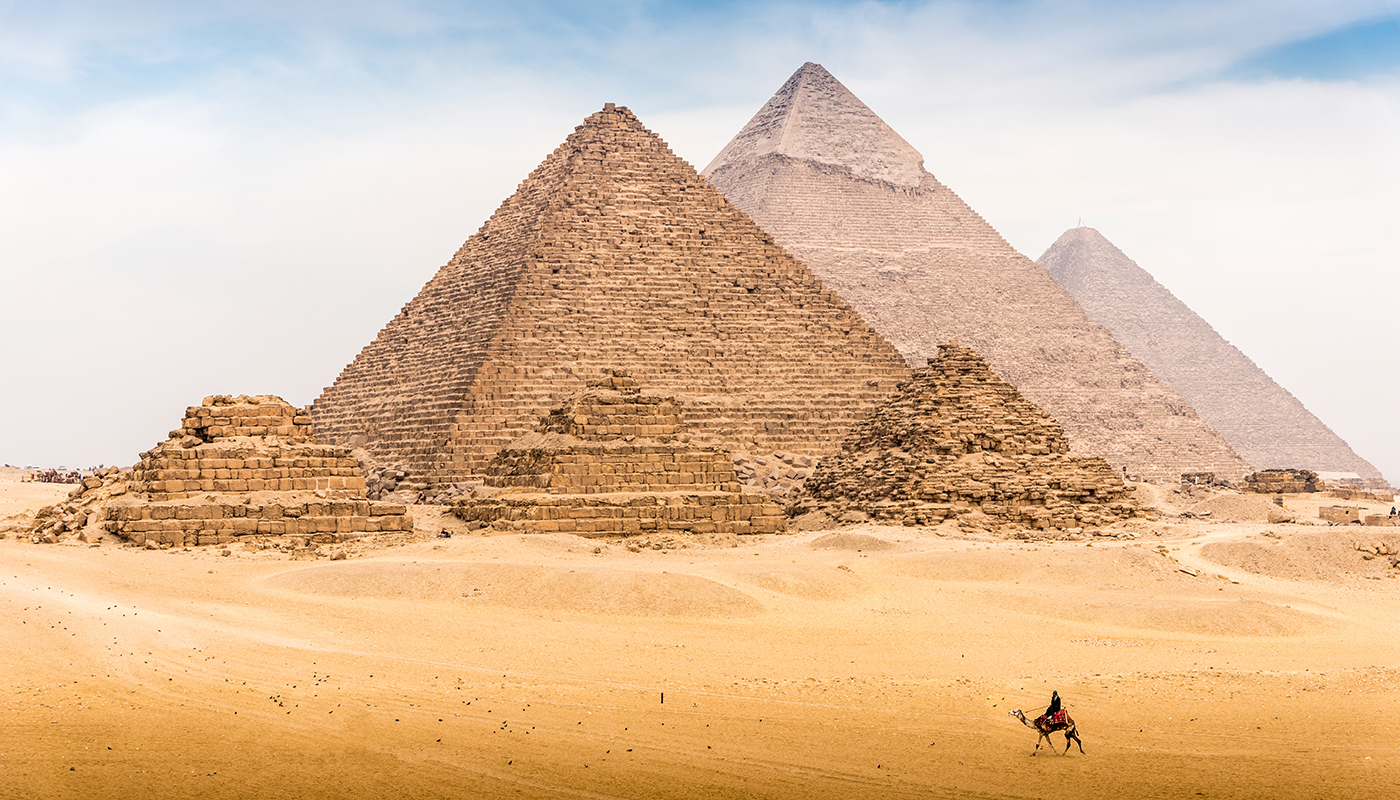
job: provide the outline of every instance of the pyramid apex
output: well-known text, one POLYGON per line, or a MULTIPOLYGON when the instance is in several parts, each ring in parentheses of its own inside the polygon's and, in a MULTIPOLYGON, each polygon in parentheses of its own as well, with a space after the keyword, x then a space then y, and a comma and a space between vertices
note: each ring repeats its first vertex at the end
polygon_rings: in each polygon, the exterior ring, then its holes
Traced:
POLYGON ((1062 259, 1062 252, 1069 248, 1085 245, 1096 248, 1104 247, 1117 249, 1110 240, 1095 228, 1081 224, 1076 227, 1069 228, 1057 238, 1055 242, 1045 251, 1037 261, 1040 265, 1050 271, 1054 275, 1056 270, 1052 265, 1062 259))
POLYGON ((848 168, 857 177, 905 186, 918 186, 926 175, 922 155, 821 65, 806 61, 704 170, 706 174, 747 159, 775 154, 848 168))
POLYGON ((620 117, 626 120, 638 121, 638 117, 627 107, 610 102, 604 104, 601 109, 585 118, 583 125, 577 127, 581 128, 593 124, 597 124, 620 117))

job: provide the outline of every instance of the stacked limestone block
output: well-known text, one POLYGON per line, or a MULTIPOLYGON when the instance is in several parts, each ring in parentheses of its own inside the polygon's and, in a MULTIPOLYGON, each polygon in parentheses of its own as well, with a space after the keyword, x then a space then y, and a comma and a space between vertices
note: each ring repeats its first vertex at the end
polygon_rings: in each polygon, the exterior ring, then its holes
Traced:
POLYGON ((1320 491, 1322 483, 1314 471, 1299 469, 1274 469, 1256 472, 1246 476, 1243 487, 1245 491, 1264 494, 1283 493, 1310 493, 1320 491))
POLYGON ((485 486, 453 508, 462 520, 523 532, 569 532, 593 536, 669 532, 700 533, 775 533, 786 529, 782 509, 762 494, 742 493, 731 459, 718 449, 692 444, 677 400, 642 394, 636 381, 626 370, 610 370, 608 377, 590 383, 584 391, 544 417, 537 430, 501 449, 486 469, 485 486))
POLYGON ((1109 524, 1134 515, 1136 509, 1121 478, 1102 458, 1072 455, 1062 428, 1009 384, 999 378, 975 351, 945 344, 936 360, 913 374, 896 396, 881 406, 846 439, 839 453, 822 460, 807 483, 808 498, 798 505, 799 510, 821 509, 837 517, 858 510, 877 520, 912 525, 934 525, 953 518, 989 527, 1072 528, 1109 524))
POLYGON ((403 505, 365 500, 365 483, 348 448, 315 443, 309 417, 276 396, 207 397, 201 406, 188 408, 181 428, 171 432, 170 439, 141 455, 141 462, 132 470, 129 491, 105 508, 106 530, 139 544, 196 545, 225 543, 243 535, 300 535, 320 541, 337 541, 369 533, 411 530, 412 522, 403 505))

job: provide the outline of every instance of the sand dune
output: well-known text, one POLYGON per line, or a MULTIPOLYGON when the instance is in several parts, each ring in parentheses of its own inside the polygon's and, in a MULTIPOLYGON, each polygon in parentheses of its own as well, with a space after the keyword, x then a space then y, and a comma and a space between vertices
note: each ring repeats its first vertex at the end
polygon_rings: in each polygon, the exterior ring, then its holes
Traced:
POLYGON ((1400 620, 1400 570, 1351 548, 1364 529, 1169 520, 1123 528, 1137 538, 1047 542, 962 539, 943 531, 861 525, 787 536, 648 539, 635 553, 619 542, 570 536, 469 536, 448 517, 425 510, 417 541, 356 544, 345 561, 294 562, 276 551, 211 548, 167 552, 0 539, 0 732, 0 798, 634 797, 1315 798, 1400 797, 1400 620), (1058 688, 1081 729, 1087 754, 1032 756, 1035 735, 1006 715, 1013 707, 1036 713, 1058 688))
POLYGON ((1395 571, 1386 557, 1366 559, 1360 557, 1355 545, 1360 542, 1386 542, 1395 552, 1400 553, 1400 534, 1383 534, 1384 529, 1345 526, 1329 529, 1324 533, 1300 534, 1290 537, 1286 545, 1277 539, 1254 537, 1244 541, 1211 542, 1200 548, 1201 558, 1259 575, 1295 580, 1349 583, 1360 579, 1385 577, 1395 571))
POLYGON ((268 585, 306 593, 333 595, 362 599, 429 600, 461 604, 489 603, 520 609, 567 609, 587 613, 622 614, 638 616, 721 617, 756 613, 764 608, 757 600, 743 593, 701 577, 679 574, 640 572, 604 568, 580 571, 518 564, 491 564, 448 562, 426 564, 376 560, 369 563, 336 562, 270 577, 268 585))
POLYGON ((820 536, 811 542, 810 546, 815 549, 861 551, 872 552, 892 549, 895 545, 886 540, 866 534, 860 534, 841 531, 820 536))

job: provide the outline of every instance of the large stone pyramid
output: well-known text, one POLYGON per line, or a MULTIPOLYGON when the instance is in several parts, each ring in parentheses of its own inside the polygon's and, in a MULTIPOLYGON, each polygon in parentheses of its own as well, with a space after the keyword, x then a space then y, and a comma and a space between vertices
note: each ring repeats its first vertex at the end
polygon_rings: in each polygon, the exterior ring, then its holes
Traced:
POLYGON ((956 339, 982 353, 994 369, 1063 425, 1075 451, 1104 456, 1111 464, 1151 478, 1175 480, 1182 471, 1209 471, 1235 479, 1248 472, 1248 465, 1176 394, 1129 354, 1036 264, 1013 249, 996 231, 924 168, 922 156, 819 65, 808 63, 798 71, 704 170, 708 179, 856 309, 915 365, 935 355, 938 343, 956 339))
POLYGON ((1379 470, 1363 459, 1299 401, 1201 318, 1097 231, 1086 226, 1067 230, 1037 261, 1087 312, 1157 376, 1190 402, 1199 414, 1256 468, 1302 468, 1319 471, 1352 472, 1383 483, 1379 470))
POLYGON ((530 431, 549 410, 614 366, 628 371, 651 391, 681 400, 698 441, 756 452, 784 450, 818 454, 832 450, 852 424, 909 373, 897 351, 854 312, 625 109, 607 105, 566 139, 357 357, 311 407, 319 435, 331 442, 365 446, 376 459, 406 466, 408 485, 435 487, 479 476, 498 449, 530 431))
POLYGON ((954 345, 942 346, 939 356, 901 385, 899 392, 853 430, 838 453, 821 461, 806 486, 810 497, 798 506, 804 510, 821 509, 840 518, 854 510, 888 523, 935 525, 953 518, 974 526, 1069 530, 1112 523, 1133 515, 1137 510, 1120 475, 1101 458, 1071 454, 1061 427, 992 371, 974 351, 954 345))

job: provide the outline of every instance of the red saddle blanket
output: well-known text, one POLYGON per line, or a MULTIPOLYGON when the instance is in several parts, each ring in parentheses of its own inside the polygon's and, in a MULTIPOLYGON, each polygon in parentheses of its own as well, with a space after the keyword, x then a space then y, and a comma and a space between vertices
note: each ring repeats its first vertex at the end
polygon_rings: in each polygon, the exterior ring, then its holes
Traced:
POLYGON ((1068 716, 1067 711, 1062 710, 1050 715, 1042 715, 1036 721, 1037 727, 1048 727, 1063 726, 1068 724, 1068 716))

